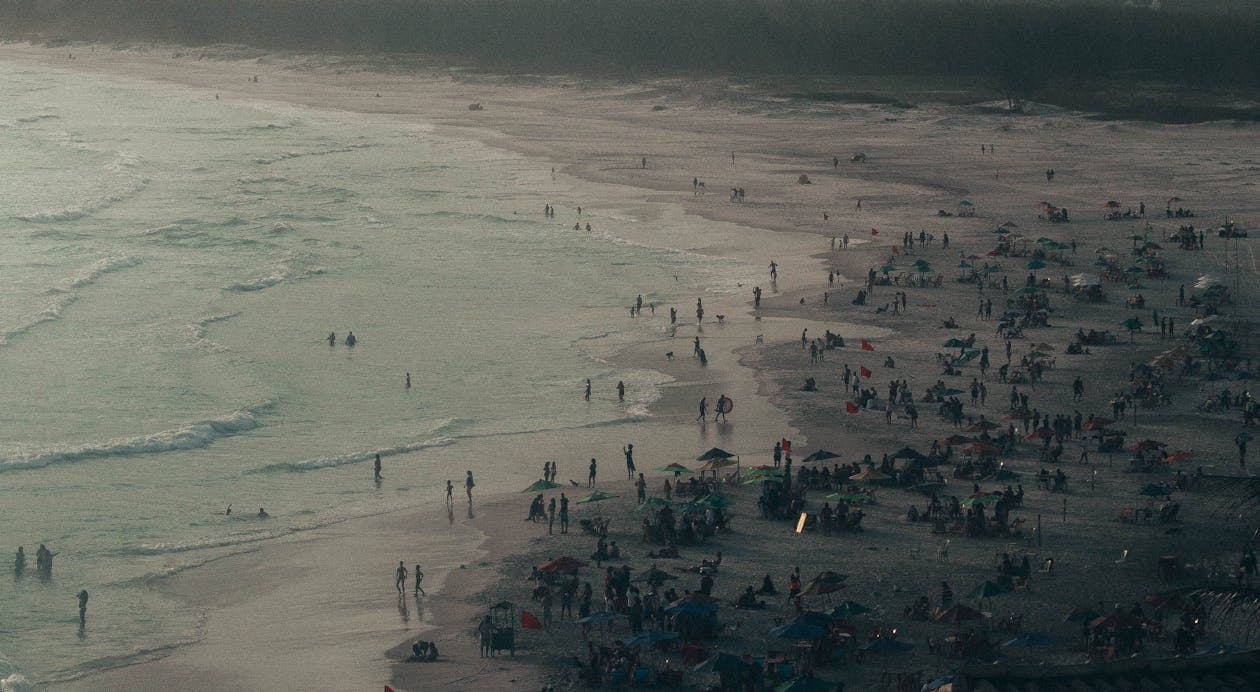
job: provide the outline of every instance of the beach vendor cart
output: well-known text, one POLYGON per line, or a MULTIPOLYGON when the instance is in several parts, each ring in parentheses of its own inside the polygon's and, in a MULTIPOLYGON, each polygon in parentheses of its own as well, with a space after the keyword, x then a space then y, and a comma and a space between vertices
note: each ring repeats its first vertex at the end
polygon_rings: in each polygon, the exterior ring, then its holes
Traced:
POLYGON ((517 624, 514 604, 503 600, 492 607, 489 614, 493 628, 491 643, 492 652, 496 654, 503 651, 508 651, 514 657, 516 628, 517 624))

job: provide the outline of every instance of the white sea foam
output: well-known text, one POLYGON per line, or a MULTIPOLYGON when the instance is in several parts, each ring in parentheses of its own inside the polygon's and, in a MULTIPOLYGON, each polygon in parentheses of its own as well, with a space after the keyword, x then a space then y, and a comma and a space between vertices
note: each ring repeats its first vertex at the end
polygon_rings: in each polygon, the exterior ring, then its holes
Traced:
POLYGON ((3 679, 0 679, 0 692, 28 692, 34 689, 34 685, 29 682, 24 676, 14 673, 3 679))
POLYGON ((50 223, 70 221, 86 217, 136 196, 148 186, 149 179, 135 172, 139 165, 139 158, 133 155, 122 153, 102 168, 110 174, 105 182, 106 191, 95 197, 77 204, 57 209, 40 210, 16 215, 18 219, 34 223, 50 223))
POLYGON ((47 293, 50 297, 31 318, 0 333, 0 346, 6 345, 12 338, 26 333, 39 325, 60 319, 65 309, 78 298, 74 289, 82 288, 91 284, 104 274, 124 268, 135 266, 142 261, 137 257, 120 255, 107 257, 97 261, 75 276, 68 279, 61 285, 50 288, 47 293))
POLYGON ((111 456, 125 456, 204 448, 220 439, 240 434, 259 427, 258 415, 272 407, 272 402, 266 401, 247 406, 219 417, 190 423, 176 428, 155 433, 111 440, 101 443, 46 449, 28 453, 19 453, 0 460, 0 472, 14 470, 45 467, 54 464, 76 462, 111 456))

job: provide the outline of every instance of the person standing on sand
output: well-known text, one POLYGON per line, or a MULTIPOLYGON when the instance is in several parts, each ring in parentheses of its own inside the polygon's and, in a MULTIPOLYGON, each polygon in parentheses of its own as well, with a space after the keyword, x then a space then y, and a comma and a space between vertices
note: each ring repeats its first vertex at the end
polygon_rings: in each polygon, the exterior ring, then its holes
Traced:
POLYGON ((557 506, 556 505, 556 499, 554 497, 550 499, 548 507, 548 534, 553 536, 553 528, 555 523, 557 506))
POLYGON ((446 489, 446 501, 448 505, 453 504, 453 483, 451 480, 447 480, 446 489))
POLYGON ((486 614, 477 628, 477 633, 480 640, 480 658, 493 657, 492 641, 494 632, 494 626, 490 616, 486 614))
POLYGON ((633 480, 635 471, 636 469, 633 457, 633 444, 628 444, 623 449, 628 477, 628 480, 633 480))
POLYGON ((468 470, 467 472, 465 484, 469 506, 472 504, 472 491, 475 486, 472 470, 468 470))
POLYGON ((617 389, 619 402, 624 402, 625 387, 623 381, 618 381, 616 389, 617 389))
POLYGON ((88 592, 84 589, 77 594, 77 598, 79 603, 79 612, 80 626, 83 627, 86 621, 86 611, 89 598, 88 592))
POLYGON ((591 380, 587 377, 585 384, 584 400, 589 402, 591 395, 591 380))
POLYGON ((423 573, 419 564, 416 564, 414 571, 414 595, 428 595, 422 588, 421 584, 423 577, 423 573))
POLYGON ((374 462, 374 480, 379 481, 383 479, 383 476, 381 475, 382 465, 380 454, 376 452, 374 462))
POLYGON ((569 501, 566 495, 562 491, 560 498, 560 510, 559 510, 561 534, 567 534, 569 521, 569 511, 568 509, 569 501))
POLYGON ((696 420, 703 423, 705 420, 707 413, 707 399, 702 397, 702 398, 699 404, 699 414, 696 420))
POLYGON ((597 462, 595 458, 592 458, 590 462, 588 476, 588 487, 592 489, 595 485, 597 471, 597 462))
POLYGON ((399 564, 396 570, 396 588, 400 596, 402 596, 405 590, 405 583, 408 575, 408 571, 403 561, 400 560, 399 564))
POLYGON ((334 347, 336 342, 335 332, 330 332, 327 338, 330 347, 334 347))
POLYGON ((1246 467, 1245 455, 1246 453, 1247 443, 1250 438, 1249 434, 1245 432, 1241 432, 1236 435, 1235 440, 1234 440, 1239 451, 1239 461, 1241 469, 1245 471, 1246 467))

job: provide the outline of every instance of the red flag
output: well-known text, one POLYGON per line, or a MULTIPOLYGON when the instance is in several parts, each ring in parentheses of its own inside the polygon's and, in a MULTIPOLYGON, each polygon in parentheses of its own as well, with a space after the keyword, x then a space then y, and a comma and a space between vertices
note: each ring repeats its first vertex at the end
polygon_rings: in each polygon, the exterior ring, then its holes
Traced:
POLYGON ((521 627, 524 629, 532 629, 539 630, 543 629, 542 623, 532 614, 528 611, 522 610, 521 623, 521 627))
POLYGON ((873 236, 878 235, 878 230, 874 228, 872 228, 871 231, 871 235, 873 236))
POLYGON ((851 401, 847 401, 846 404, 846 408, 847 412, 851 414, 855 414, 859 411, 859 407, 851 401))
POLYGON ((785 438, 781 438, 781 443, 782 451, 787 454, 790 454, 791 450, 791 442, 785 438))
POLYGON ((870 378, 872 375, 872 371, 862 365, 859 370, 861 376, 865 378, 870 378))
POLYGON ((863 338, 861 341, 861 349, 867 351, 875 351, 874 347, 867 341, 863 338))

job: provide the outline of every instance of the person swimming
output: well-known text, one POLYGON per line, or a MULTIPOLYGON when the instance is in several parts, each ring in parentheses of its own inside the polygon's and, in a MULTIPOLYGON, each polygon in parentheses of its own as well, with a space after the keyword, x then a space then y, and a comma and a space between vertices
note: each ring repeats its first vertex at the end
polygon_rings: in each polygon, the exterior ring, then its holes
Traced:
POLYGON ((358 341, 351 330, 347 336, 345 340, 345 345, 349 347, 354 347, 358 341))
POLYGON ((331 347, 335 346, 336 340, 335 332, 330 332, 327 338, 327 340, 330 346, 331 347))
POLYGON ((258 514, 258 518, 263 519, 269 518, 270 516, 265 510, 264 508, 260 507, 258 514))

